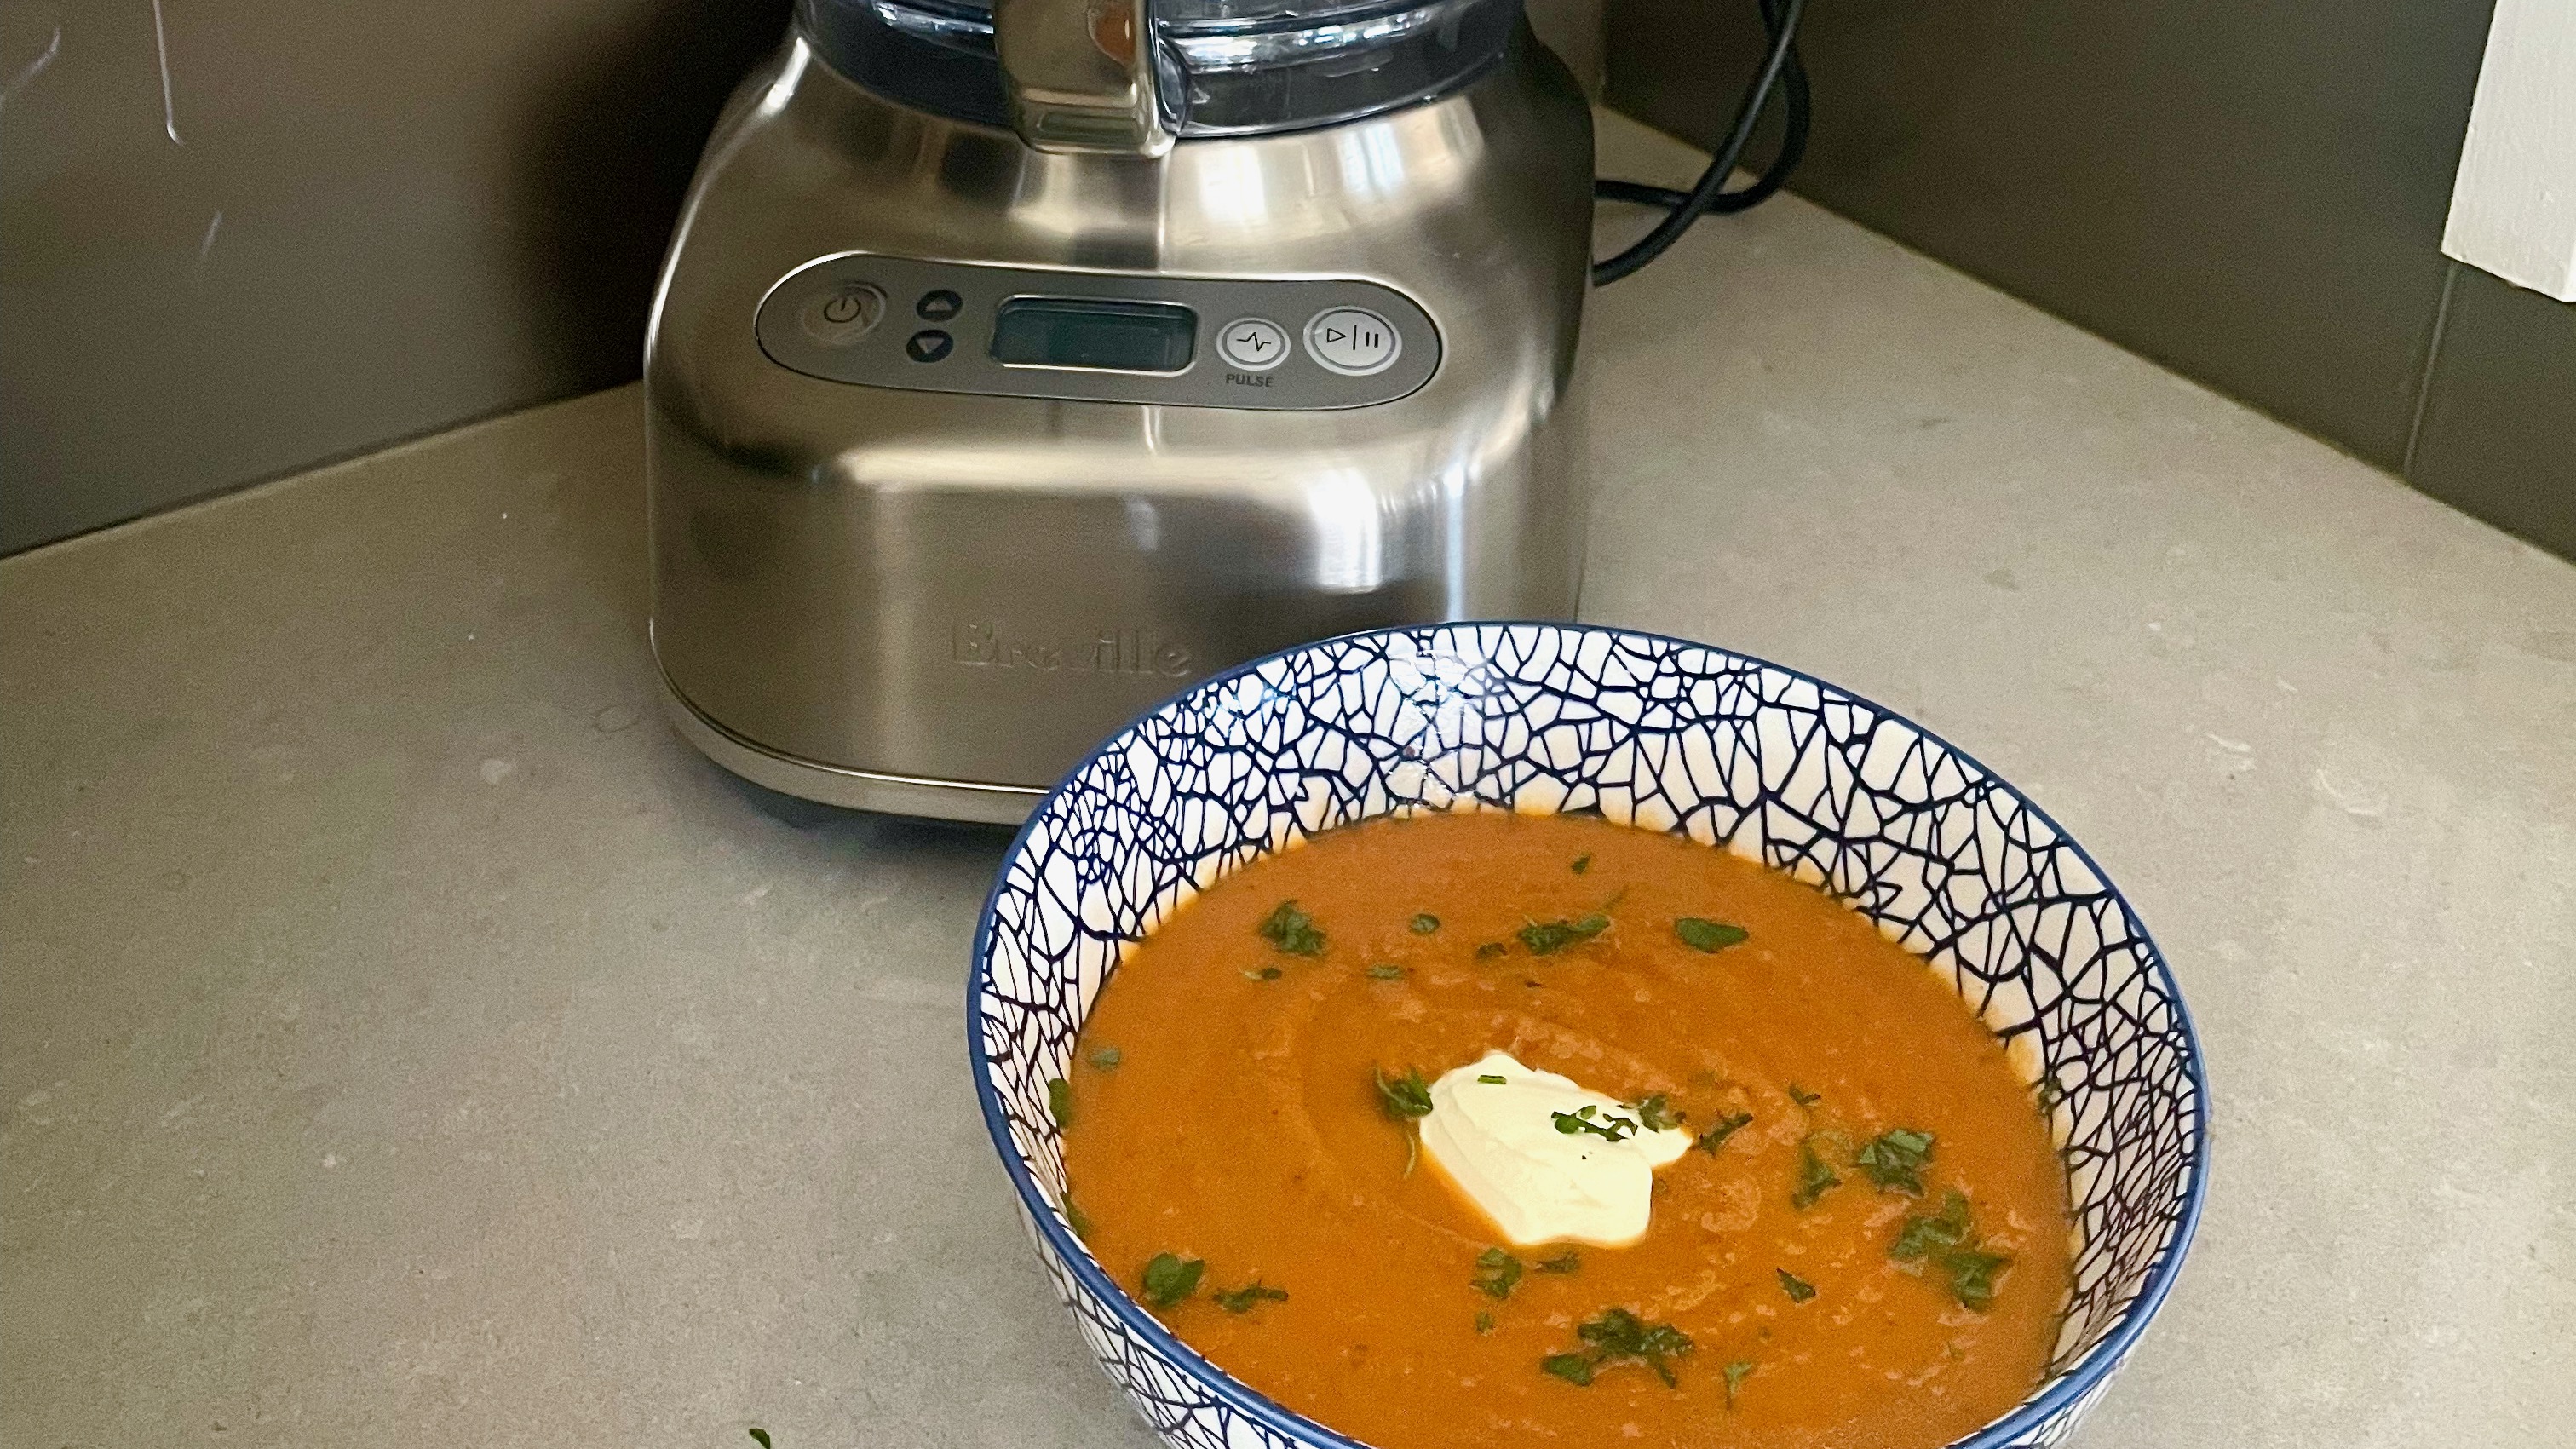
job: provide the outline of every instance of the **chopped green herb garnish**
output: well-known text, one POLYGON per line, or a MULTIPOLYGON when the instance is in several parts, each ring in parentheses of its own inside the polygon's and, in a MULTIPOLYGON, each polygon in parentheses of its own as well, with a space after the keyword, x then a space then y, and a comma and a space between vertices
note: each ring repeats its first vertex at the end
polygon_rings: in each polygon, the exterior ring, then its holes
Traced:
POLYGON ((1576 874, 1586 873, 1590 867, 1593 857, 1587 853, 1575 858, 1571 864, 1572 872, 1576 874))
POLYGON ((1508 948, 1501 942, 1488 942, 1478 946, 1475 952, 1476 959, 1492 959, 1504 955, 1508 948))
POLYGON ((1610 1114, 1599 1114, 1594 1106, 1586 1105, 1573 1112, 1555 1111, 1550 1114, 1557 1132, 1566 1135, 1575 1135, 1588 1132, 1614 1143, 1636 1134, 1638 1125, 1635 1120, 1610 1114))
POLYGON ((1410 919, 1409 928, 1414 935, 1428 935, 1438 932, 1441 923, 1437 916, 1427 913, 1418 913, 1410 919))
POLYGON ((1148 1303, 1157 1308, 1169 1308, 1187 1299, 1196 1291, 1205 1271, 1205 1261, 1194 1258, 1185 1259, 1168 1252, 1158 1254, 1147 1263, 1141 1276, 1142 1287, 1148 1303))
POLYGON ((1937 1252, 1956 1247, 1967 1241, 1970 1231, 1970 1202, 1963 1193, 1953 1190, 1946 1193, 1942 1209, 1937 1215, 1919 1214, 1908 1216, 1889 1250, 1890 1257, 1900 1262, 1919 1261, 1937 1252))
POLYGON ((1990 1306, 1994 1295, 1996 1274, 2009 1266, 2012 1260, 2007 1256, 1963 1247, 1944 1256, 1942 1264, 1950 1273, 1953 1294, 1962 1305, 1974 1311, 1983 1312, 1990 1306))
POLYGON ((1324 953, 1326 935, 1315 926, 1312 918, 1292 899, 1283 901, 1256 927, 1256 932, 1283 953, 1314 958, 1324 953))
POLYGON ((1492 1333, 1497 1323, 1490 1312, 1479 1311, 1474 1318, 1474 1329, 1480 1335, 1492 1333))
POLYGON ((1752 1122, 1752 1114, 1745 1112, 1730 1115, 1719 1119, 1707 1132, 1700 1134, 1694 1139, 1693 1147, 1714 1155, 1725 1142, 1738 1131, 1752 1122))
POLYGON ((1272 965, 1255 969, 1247 969, 1241 973, 1245 979, 1255 981, 1268 981, 1280 979, 1283 974, 1282 968, 1272 965))
POLYGON ((1093 1052, 1089 1059, 1092 1066, 1096 1069, 1104 1071, 1113 1070, 1123 1062, 1123 1052, 1117 1047, 1104 1047, 1093 1052))
POLYGON ((1404 1121, 1427 1116, 1433 1109, 1428 1085, 1419 1068, 1411 1068, 1404 1076, 1390 1079, 1381 1068, 1375 1074, 1375 1082, 1383 1110, 1391 1120, 1404 1121))
POLYGON ((1051 1116, 1060 1129, 1069 1128, 1073 1117, 1073 1096, 1071 1084, 1063 1078, 1050 1078, 1047 1085, 1049 1111, 1051 1116))
POLYGON ((1649 1131, 1667 1130, 1679 1126, 1683 1119, 1683 1114, 1671 1109, 1667 1094, 1655 1093, 1629 1106, 1631 1111, 1635 1111, 1643 1128, 1649 1131))
POLYGON ((1212 1290, 1211 1300, 1227 1312, 1240 1315, 1246 1313, 1263 1301, 1287 1301, 1289 1297, 1287 1291, 1265 1285, 1257 1279, 1244 1287, 1234 1290, 1212 1290))
POLYGON ((1092 1228, 1091 1221, 1075 1202, 1069 1190, 1060 1199, 1060 1209, 1072 1231, 1078 1238, 1088 1241, 1092 1228))
POLYGON ((1822 1100, 1821 1094, 1808 1091, 1795 1082, 1787 1083, 1786 1091, 1795 1103, 1803 1108, 1812 1107, 1822 1100))
POLYGON ((1678 1386, 1668 1361, 1690 1353, 1694 1343, 1686 1334, 1668 1324, 1650 1323, 1624 1308, 1613 1307, 1579 1326, 1578 1335, 1588 1347, 1578 1352, 1548 1355, 1541 1360, 1541 1371, 1579 1386, 1588 1386, 1600 1369, 1628 1363, 1640 1364, 1652 1370, 1667 1387, 1678 1386))
POLYGON ((1547 955, 1592 938, 1607 930, 1612 922, 1606 914, 1596 912, 1578 919, 1528 923, 1515 934, 1532 955, 1547 955))
POLYGON ((1540 1260, 1534 1265, 1540 1272, 1555 1274, 1570 1274, 1580 1270, 1582 1262, 1579 1252, 1571 1248, 1553 1257, 1540 1260))
POLYGON ((1364 974, 1370 979, 1380 981, 1389 981, 1402 979, 1406 973, 1403 967, 1390 964, 1382 964, 1369 967, 1364 974))
POLYGON ((1775 1269, 1776 1277, 1784 1290, 1793 1303, 1803 1303, 1815 1297, 1817 1292, 1813 1285, 1784 1269, 1775 1269))
POLYGON ((1937 1215, 1909 1215, 1889 1250, 1890 1258, 1900 1262, 1928 1261, 1947 1275, 1953 1295, 1963 1306, 1981 1312, 1993 1302, 1996 1275, 2010 1265, 2011 1258, 1983 1250, 1972 1227, 1968 1197, 1954 1189, 1946 1193, 1942 1210, 1937 1215))
POLYGON ((765 1429, 757 1426, 751 1426, 748 1431, 748 1436, 765 1449, 772 1449, 772 1442, 771 1437, 765 1429))
POLYGON ((1542 1372, 1562 1379, 1577 1386, 1590 1386, 1593 1376, 1593 1361, 1589 1355, 1578 1353, 1560 1353, 1543 1356, 1540 1363, 1542 1372))
POLYGON ((1703 953, 1714 953, 1741 943, 1749 938, 1749 932, 1741 926, 1704 918, 1686 917, 1677 919, 1674 924, 1674 933, 1683 944, 1703 953))
POLYGON ((1494 1299, 1506 1299, 1524 1273, 1524 1265, 1520 1259, 1500 1247, 1489 1247, 1478 1255, 1475 1261, 1475 1275, 1470 1285, 1494 1299))
POLYGON ((1930 1162, 1935 1139, 1933 1134, 1914 1129, 1898 1128, 1889 1131, 1863 1145, 1855 1156, 1854 1163, 1882 1189, 1901 1192, 1918 1197, 1925 1191, 1919 1174, 1930 1162))
POLYGON ((1723 1371, 1725 1379, 1727 1404, 1730 1409, 1734 1406, 1741 1385, 1756 1367, 1751 1361, 1737 1360, 1725 1365, 1723 1371))
POLYGON ((1500 1085, 1507 1084, 1507 1077, 1497 1074, 1480 1074, 1476 1079, 1479 1083, 1500 1085))
POLYGON ((1801 1141, 1799 1177, 1791 1197, 1792 1205, 1801 1210, 1809 1208, 1827 1191, 1840 1185, 1843 1181, 1817 1153, 1812 1136, 1801 1141))

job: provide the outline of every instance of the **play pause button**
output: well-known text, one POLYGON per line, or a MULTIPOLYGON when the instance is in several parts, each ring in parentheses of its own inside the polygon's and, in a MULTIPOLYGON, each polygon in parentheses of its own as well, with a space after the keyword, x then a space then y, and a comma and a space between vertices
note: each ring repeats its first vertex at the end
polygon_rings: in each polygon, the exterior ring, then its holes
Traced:
POLYGON ((1367 376, 1383 371, 1397 359, 1401 350, 1401 336, 1385 318, 1363 308, 1341 307, 1322 311, 1309 320, 1303 332, 1307 351, 1326 369, 1347 376, 1367 376))

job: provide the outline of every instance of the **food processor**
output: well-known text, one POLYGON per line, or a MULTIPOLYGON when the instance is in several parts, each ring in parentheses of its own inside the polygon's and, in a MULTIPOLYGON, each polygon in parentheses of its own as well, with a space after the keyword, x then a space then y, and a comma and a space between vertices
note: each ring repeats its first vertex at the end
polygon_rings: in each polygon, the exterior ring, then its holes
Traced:
POLYGON ((1583 405, 1574 362, 1591 241, 1593 144, 1587 100, 1510 0, 800 0, 785 46, 728 103, 693 182, 655 297, 646 354, 653 646, 674 725, 718 763, 764 786, 841 806, 1014 823, 1102 736, 1186 683, 1297 642, 1373 627, 1474 617, 1570 618, 1583 558, 1583 405))

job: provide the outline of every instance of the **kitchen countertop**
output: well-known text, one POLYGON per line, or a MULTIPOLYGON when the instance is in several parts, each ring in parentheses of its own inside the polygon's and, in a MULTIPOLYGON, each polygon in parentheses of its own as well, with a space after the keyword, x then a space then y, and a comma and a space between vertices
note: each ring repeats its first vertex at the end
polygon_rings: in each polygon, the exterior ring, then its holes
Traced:
MULTIPOLYGON (((780 1447, 1148 1444, 1052 1301, 973 1110, 961 1044, 967 938, 1005 834, 841 813, 739 784, 689 751, 659 721, 645 645, 639 393, 633 387, 536 410, 0 562, 0 1441, 10 1445, 743 1445, 756 1424, 780 1447)), ((2563 1444, 2576 1335, 2576 572, 2328 448, 1793 198, 1700 228, 1661 264, 1598 295, 1587 327, 1596 432, 1588 618, 1708 639, 1814 671, 1927 722, 2021 784, 2092 848, 2160 935, 2205 1035, 2217 1115, 2211 1197, 2194 1258, 2084 1446, 2563 1444)), ((1610 120, 1605 164, 1617 174, 1687 176, 1681 147, 1610 120)))

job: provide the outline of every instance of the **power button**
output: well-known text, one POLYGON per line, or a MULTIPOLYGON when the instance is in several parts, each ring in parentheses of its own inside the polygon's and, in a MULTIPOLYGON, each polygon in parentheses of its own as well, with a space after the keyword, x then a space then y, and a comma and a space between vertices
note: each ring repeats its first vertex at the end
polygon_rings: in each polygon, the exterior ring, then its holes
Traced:
POLYGON ((866 283, 844 281, 809 299, 799 311, 800 325, 809 338, 821 345, 835 347, 851 345, 869 333, 884 315, 886 300, 884 292, 866 283))

